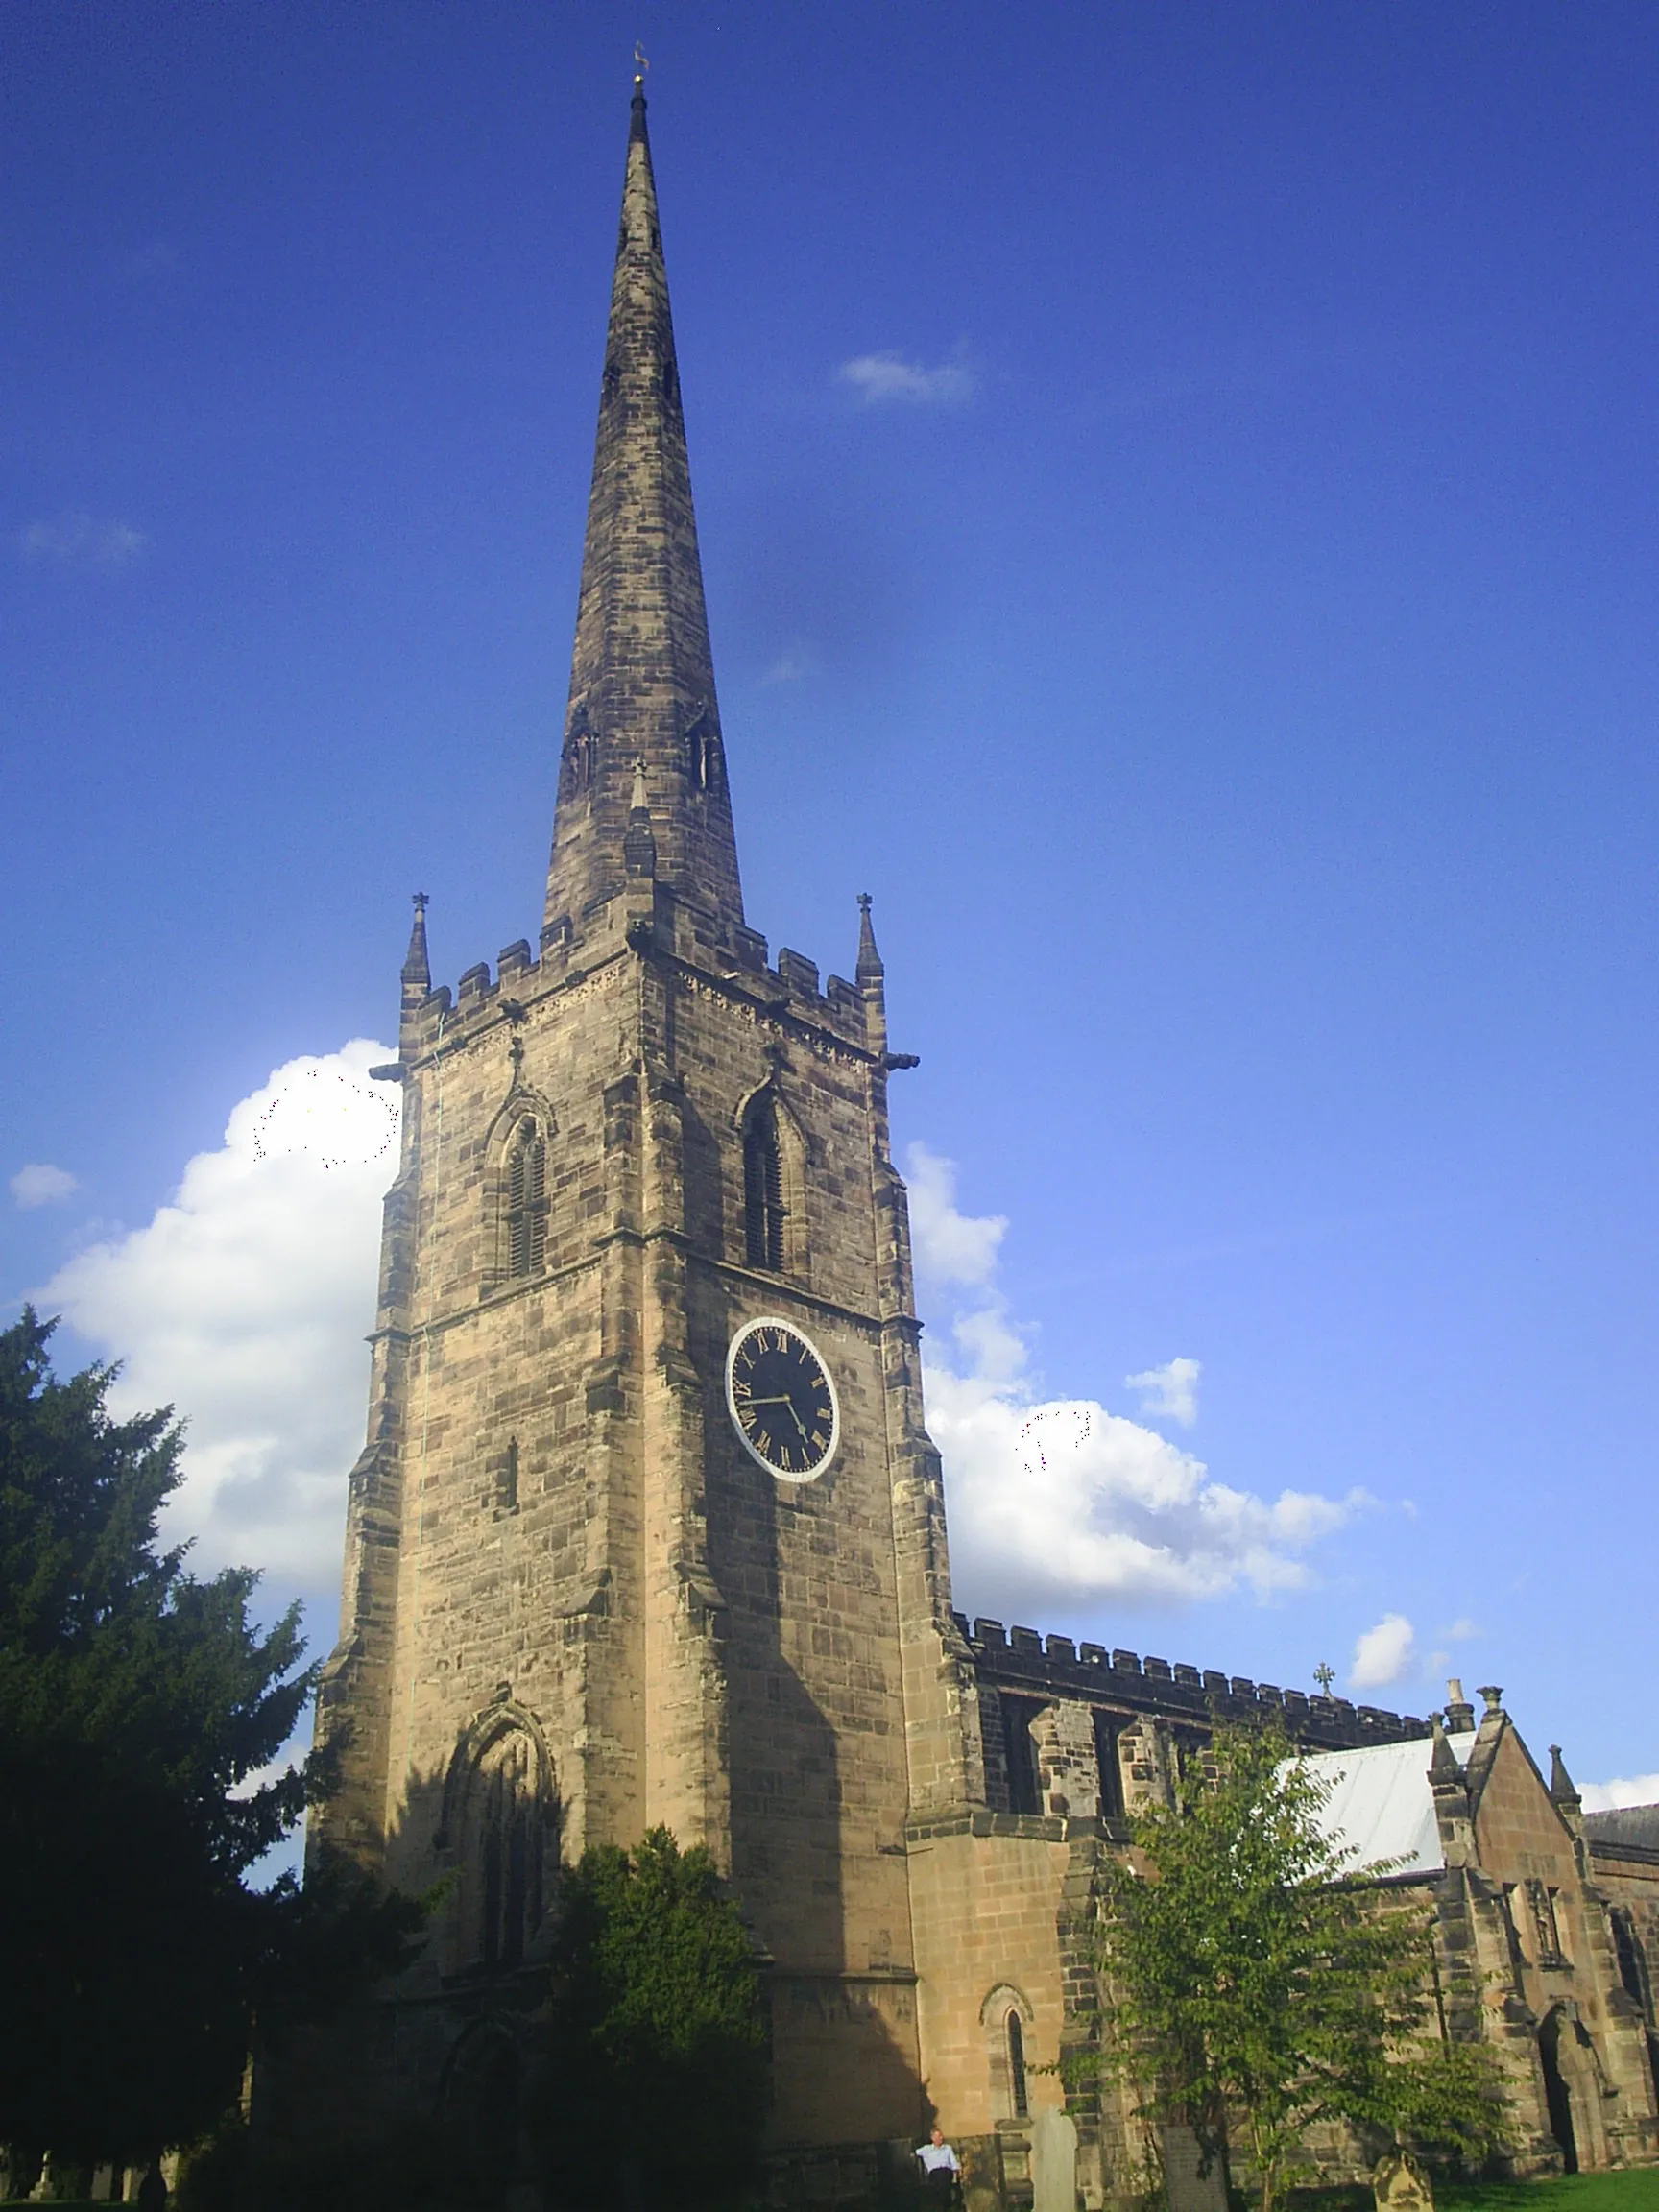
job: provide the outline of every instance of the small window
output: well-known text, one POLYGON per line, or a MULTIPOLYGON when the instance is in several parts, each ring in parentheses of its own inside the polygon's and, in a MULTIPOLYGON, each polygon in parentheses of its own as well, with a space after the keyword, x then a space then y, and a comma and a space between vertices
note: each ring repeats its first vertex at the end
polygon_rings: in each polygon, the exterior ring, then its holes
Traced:
POLYGON ((496 1511, 505 1514, 517 1513, 518 1507, 518 1479, 519 1452, 517 1438, 512 1438, 498 1465, 496 1495, 496 1511))
POLYGON ((1037 1747, 1030 1729, 1042 1709, 1040 1701, 1004 1695, 1000 1697, 1009 1811, 1018 1814, 1036 1815, 1042 1813, 1041 1783, 1037 1747))
POLYGON ((525 1120, 517 1133, 509 1155, 506 1182, 506 1213, 509 1274, 517 1279, 541 1275, 545 1265, 546 1203, 545 1192, 545 1140, 534 1121, 525 1120))
POLYGON ((782 1200, 782 1172, 775 1108, 763 1099, 750 1115, 743 1141, 746 1259, 749 1266, 778 1273, 783 1266, 785 1211, 782 1200))
POLYGON ((1625 1908, 1615 1908, 1611 1915, 1617 1960, 1621 1982, 1626 1992, 1647 2016, 1651 2013, 1650 1997, 1645 1955, 1630 1913, 1625 1908))
POLYGON ((1006 2031, 1010 2093, 1014 2117, 1022 2120, 1028 2117, 1028 2101, 1022 2026, 1019 2012, 1011 2008, 1006 2016, 1006 2031))
POLYGON ((1098 1777, 1098 1800, 1099 1817, 1106 1819, 1121 1818, 1124 1811, 1118 1743, 1121 1721, 1119 1716, 1095 1708, 1094 1714, 1094 1730, 1098 1777))

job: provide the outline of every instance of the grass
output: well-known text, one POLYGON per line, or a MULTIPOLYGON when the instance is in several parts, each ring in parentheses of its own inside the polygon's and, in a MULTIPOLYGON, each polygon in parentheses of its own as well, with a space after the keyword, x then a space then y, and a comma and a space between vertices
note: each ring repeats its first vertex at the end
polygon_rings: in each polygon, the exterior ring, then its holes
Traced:
POLYGON ((1468 2186, 1447 2183, 1435 2190, 1436 2212, 1659 2212, 1659 2167, 1579 2175, 1550 2181, 1495 2183, 1468 2186))

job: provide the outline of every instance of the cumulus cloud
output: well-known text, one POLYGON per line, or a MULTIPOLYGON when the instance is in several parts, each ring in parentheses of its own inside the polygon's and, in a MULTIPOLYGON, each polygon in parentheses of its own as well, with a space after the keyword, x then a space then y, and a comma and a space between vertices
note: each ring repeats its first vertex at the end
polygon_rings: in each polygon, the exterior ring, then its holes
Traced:
POLYGON ((1141 1411, 1151 1418, 1171 1420, 1184 1427, 1193 1427, 1197 1418, 1197 1389, 1202 1364, 1194 1359, 1177 1357, 1158 1367, 1125 1378, 1125 1385, 1141 1393, 1141 1411))
POLYGON ((27 560, 71 567, 115 569, 126 566, 143 551, 149 541, 144 533, 129 522, 118 518, 101 518, 77 511, 27 524, 18 534, 18 547, 27 560))
POLYGON ((397 1169, 398 1095, 368 1080, 368 1068, 392 1056, 383 1045, 356 1039, 332 1054, 290 1060, 231 1111, 222 1145, 189 1160, 175 1196, 144 1226, 88 1248, 67 1262, 36 1297, 44 1310, 61 1312, 83 1335, 124 1364, 112 1403, 123 1411, 172 1402, 188 1423, 182 1484, 169 1504, 169 1538, 193 1537, 202 1570, 236 1561, 265 1569, 276 1583, 315 1592, 332 1587, 339 1573, 347 1473, 362 1442, 368 1361, 362 1340, 373 1318, 381 1197, 397 1169))
POLYGON ((1391 1612, 1357 1639, 1349 1678, 1352 1688, 1362 1689, 1382 1687, 1398 1681, 1407 1671, 1414 1650, 1415 1633, 1412 1623, 1403 1615, 1391 1612))
MULTIPOLYGON (((919 1281, 949 1311, 947 1350, 930 1338, 925 1357, 928 1427, 943 1455, 950 1518, 953 1579, 960 1603, 1007 1616, 1106 1600, 1171 1601, 1214 1598, 1244 1586, 1263 1597, 1301 1586, 1309 1576, 1302 1553, 1366 1502, 1358 1491, 1341 1502, 1288 1489, 1270 1502, 1214 1479, 1202 1461, 1143 1425, 1087 1398, 1042 1398, 1028 1372, 1027 1343, 995 1281, 1006 1218, 965 1215, 957 1205, 954 1165, 921 1144, 906 1153, 919 1281)), ((1173 1360, 1150 1373, 1166 1396, 1196 1383, 1197 1361, 1173 1360)))
POLYGON ((1579 1786, 1579 1793, 1585 1812, 1599 1812, 1659 1804, 1659 1772, 1579 1786))
POLYGON ((895 351, 879 351, 857 356, 842 364, 838 372, 840 379, 854 388, 866 404, 902 403, 929 405, 961 403, 972 397, 975 385, 971 370, 959 358, 928 368, 895 351))
POLYGON ((33 1163, 25 1166, 10 1178, 10 1189, 15 1204, 21 1209, 31 1210, 66 1199, 80 1188, 78 1179, 70 1172, 50 1164, 33 1163))
POLYGON ((924 1142, 911 1142, 905 1156, 915 1264, 928 1286, 986 1286, 991 1280, 1007 1222, 1003 1215, 965 1216, 955 1206, 955 1167, 952 1162, 932 1152, 924 1142))

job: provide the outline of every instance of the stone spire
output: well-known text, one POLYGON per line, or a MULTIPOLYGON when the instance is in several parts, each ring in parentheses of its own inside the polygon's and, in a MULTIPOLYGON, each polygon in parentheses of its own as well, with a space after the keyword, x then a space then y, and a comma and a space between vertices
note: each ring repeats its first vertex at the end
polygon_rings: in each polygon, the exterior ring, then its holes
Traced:
POLYGON ((742 923, 741 897, 709 637, 666 279, 646 128, 642 79, 636 77, 584 553, 570 687, 559 774, 545 922, 567 916, 580 931, 587 912, 622 884, 636 761, 646 763, 660 882, 728 926, 742 923))

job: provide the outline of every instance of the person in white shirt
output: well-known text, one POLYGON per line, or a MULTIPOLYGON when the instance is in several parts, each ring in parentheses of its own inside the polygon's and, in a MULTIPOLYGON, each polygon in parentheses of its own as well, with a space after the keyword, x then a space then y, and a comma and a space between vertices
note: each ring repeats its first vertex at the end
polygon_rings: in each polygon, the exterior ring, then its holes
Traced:
POLYGON ((951 2203, 960 2167, 954 2149, 945 2140, 941 2129, 936 2125, 931 2131, 929 2141, 917 2149, 915 2154, 922 2168, 924 2203, 932 2207, 945 2207, 951 2203))

